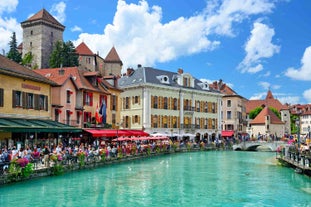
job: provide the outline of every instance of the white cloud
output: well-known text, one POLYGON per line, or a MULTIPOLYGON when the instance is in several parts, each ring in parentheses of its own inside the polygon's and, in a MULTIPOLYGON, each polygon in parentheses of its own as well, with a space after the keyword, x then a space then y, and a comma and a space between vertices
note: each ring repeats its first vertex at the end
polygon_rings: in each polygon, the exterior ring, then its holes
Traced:
POLYGON ((152 66, 158 62, 165 62, 173 60, 181 56, 185 56, 205 51, 212 51, 220 45, 220 41, 210 39, 209 35, 218 36, 234 36, 233 24, 240 23, 251 15, 270 12, 274 8, 274 4, 270 3, 266 0, 238 0, 208 1, 207 6, 202 12, 187 18, 181 17, 166 23, 162 23, 162 9, 158 6, 149 6, 146 0, 142 0, 137 4, 132 3, 128 4, 123 0, 118 0, 117 10, 114 17, 112 24, 105 25, 104 34, 96 34, 82 33, 74 43, 76 45, 83 41, 94 51, 99 51, 102 56, 105 56, 114 44, 124 64, 125 68, 130 67, 134 67, 138 64, 152 66))
POLYGON ((63 24, 65 22, 66 16, 65 12, 66 6, 66 5, 63 1, 56 4, 53 4, 51 10, 51 14, 53 14, 53 15, 59 22, 63 24))
POLYGON ((303 92, 303 96, 307 101, 310 105, 311 101, 311 89, 307 89, 309 90, 306 90, 303 92))
POLYGON ((212 31, 217 34, 222 35, 227 35, 232 36, 234 35, 232 30, 233 28, 232 24, 241 22, 246 18, 251 15, 262 13, 270 13, 274 7, 274 4, 266 0, 226 0, 222 1, 212 0, 214 1, 209 1, 205 11, 208 15, 207 16, 207 29, 212 31))
POLYGON ((10 38, 15 31, 16 35, 17 43, 18 45, 22 40, 22 30, 19 22, 14 18, 8 17, 3 14, 5 13, 7 14, 15 11, 18 3, 18 0, 4 1, 5 0, 1 1, 0 2, 0 35, 0 52, 1 54, 6 53, 9 51, 9 44, 10 38))
POLYGON ((282 96, 284 97, 280 97, 276 98, 283 104, 287 104, 285 103, 291 104, 295 104, 300 103, 300 99, 299 96, 282 96))
POLYGON ((75 32, 81 32, 82 30, 83 29, 76 25, 70 29, 72 30, 70 31, 75 32))
POLYGON ((301 60, 301 67, 297 69, 292 68, 288 68, 286 72, 285 71, 285 75, 293 79, 300 80, 304 80, 308 81, 311 80, 311 46, 310 46, 306 48, 303 56, 301 60))
POLYGON ((264 81, 260 82, 257 84, 263 88, 263 89, 268 90, 270 88, 271 84, 267 82, 262 82, 264 81))
POLYGON ((280 47, 272 43, 272 39, 275 33, 273 28, 271 28, 264 24, 259 22, 255 22, 253 26, 253 30, 251 31, 251 35, 246 44, 244 50, 245 48, 246 55, 242 62, 239 64, 238 69, 243 73, 247 72, 250 73, 256 73, 262 70, 263 68, 262 64, 261 63, 263 58, 269 58, 280 51, 280 47))
POLYGON ((18 0, 1 0, 0 3, 0 15, 5 12, 8 13, 15 11, 16 8, 18 4, 18 0))
POLYGON ((249 100, 261 100, 265 98, 267 94, 267 92, 260 92, 262 93, 257 93, 250 97, 249 100))

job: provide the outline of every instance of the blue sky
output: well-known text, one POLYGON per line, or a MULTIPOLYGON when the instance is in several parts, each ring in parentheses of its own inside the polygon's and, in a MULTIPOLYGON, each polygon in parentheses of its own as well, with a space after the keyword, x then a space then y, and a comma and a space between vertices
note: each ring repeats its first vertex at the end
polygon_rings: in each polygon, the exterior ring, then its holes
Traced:
POLYGON ((135 67, 140 64, 174 72, 179 68, 183 68, 184 72, 192 74, 196 78, 212 82, 221 79, 230 86, 239 94, 248 99, 264 99, 269 88, 282 103, 301 104, 311 103, 311 0, 177 0, 91 0, 87 1, 77 0, 0 0, 0 50, 9 51, 8 44, 12 32, 16 32, 18 42, 22 42, 22 31, 19 23, 24 21, 32 15, 44 8, 57 18, 66 28, 64 34, 64 41, 72 40, 76 45, 84 41, 94 53, 98 52, 104 58, 113 45, 116 48, 124 64, 124 70, 128 67, 135 67))

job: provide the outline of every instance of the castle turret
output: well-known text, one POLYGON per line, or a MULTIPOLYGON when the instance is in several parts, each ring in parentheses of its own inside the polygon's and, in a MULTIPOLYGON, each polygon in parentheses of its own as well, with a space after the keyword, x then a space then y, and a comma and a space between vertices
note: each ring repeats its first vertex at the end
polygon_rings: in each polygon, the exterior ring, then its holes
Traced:
POLYGON ((62 24, 57 21, 51 14, 44 9, 43 9, 25 21, 21 23, 23 30, 23 47, 22 52, 23 56, 29 52, 31 52, 34 56, 32 64, 33 68, 35 66, 39 68, 49 68, 49 59, 52 52, 54 44, 58 41, 63 41, 63 32, 65 28, 62 24))

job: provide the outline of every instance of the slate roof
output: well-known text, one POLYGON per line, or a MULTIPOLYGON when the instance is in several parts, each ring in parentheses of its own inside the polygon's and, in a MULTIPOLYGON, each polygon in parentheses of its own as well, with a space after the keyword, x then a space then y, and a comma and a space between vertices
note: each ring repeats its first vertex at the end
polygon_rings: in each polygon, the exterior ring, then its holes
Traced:
POLYGON ((262 109, 262 110, 250 123, 250 124, 255 125, 261 124, 259 125, 265 124, 266 116, 270 116, 270 124, 284 124, 284 122, 283 122, 277 117, 275 113, 270 110, 269 107, 266 106, 266 107, 262 109))
MULTIPOLYGON (((125 76, 121 77, 118 81, 118 86, 121 88, 138 85, 141 84, 146 84, 146 83, 159 85, 166 86, 183 88, 187 88, 189 89, 189 87, 182 86, 172 80, 179 75, 178 73, 157 69, 150 67, 138 67, 137 69, 133 70, 133 71, 129 76, 125 76), (167 76, 169 79, 169 84, 163 83, 161 83, 157 77, 162 75, 167 76)), ((190 88, 190 89, 204 91, 220 93, 220 92, 212 88, 209 89, 211 90, 204 90, 197 84, 203 82, 195 78, 194 84, 194 88, 190 88)))
POLYGON ((22 27, 25 23, 29 23, 39 21, 43 21, 63 30, 65 29, 65 26, 63 25, 52 16, 49 12, 44 9, 41 10, 29 18, 25 21, 21 23, 22 25, 22 27))
POLYGON ((268 90, 266 98, 263 100, 248 100, 245 104, 246 109, 246 113, 249 114, 249 112, 257 107, 265 106, 272 107, 278 110, 279 112, 281 109, 285 109, 284 105, 277 99, 275 99, 270 90, 268 90))
POLYGON ((78 67, 68 67, 64 68, 57 68, 43 69, 35 70, 37 73, 55 82, 60 86, 64 84, 67 80, 71 79, 75 85, 78 90, 84 89, 92 91, 103 92, 104 92, 108 93, 102 89, 94 87, 90 83, 84 76, 84 75, 83 71, 79 70, 78 67), (60 70, 63 70, 63 75, 60 75, 60 70))
POLYGON ((77 54, 82 55, 90 55, 90 56, 94 55, 94 54, 84 42, 80 43, 75 49, 77 54))
POLYGON ((116 47, 112 47, 111 49, 104 60, 106 61, 104 62, 118 63, 123 64, 115 48, 116 47))
POLYGON ((56 83, 34 72, 35 70, 30 69, 19 64, 9 59, 2 55, 0 55, 0 73, 3 74, 10 76, 12 76, 29 80, 31 80, 35 81, 52 85, 56 85, 56 83))

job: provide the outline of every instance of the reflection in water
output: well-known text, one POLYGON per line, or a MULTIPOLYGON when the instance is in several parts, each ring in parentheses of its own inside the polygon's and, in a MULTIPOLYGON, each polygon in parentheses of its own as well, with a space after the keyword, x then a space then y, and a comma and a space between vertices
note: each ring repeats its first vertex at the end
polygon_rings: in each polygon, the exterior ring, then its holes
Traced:
POLYGON ((275 161, 275 153, 259 152, 207 151, 209 152, 181 153, 150 158, 125 163, 109 165, 104 167, 91 170, 85 170, 64 175, 33 180, 0 187, 0 206, 103 206, 149 206, 177 206, 259 206, 310 206, 310 178, 294 173, 292 169, 278 166, 275 161))

